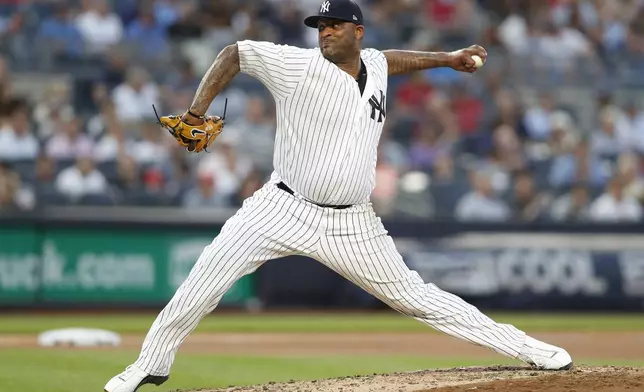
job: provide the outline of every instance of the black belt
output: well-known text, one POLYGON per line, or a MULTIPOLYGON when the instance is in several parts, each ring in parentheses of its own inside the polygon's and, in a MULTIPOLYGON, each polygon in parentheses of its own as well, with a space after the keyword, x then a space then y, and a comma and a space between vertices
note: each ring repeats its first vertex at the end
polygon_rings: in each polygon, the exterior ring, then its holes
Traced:
MULTIPOLYGON (((346 209, 352 207, 352 205, 336 205, 320 204, 309 201, 309 202, 318 206, 326 208, 339 209, 346 209)), ((281 182, 276 185, 278 188, 283 190, 292 195, 295 193, 287 186, 287 185, 282 182, 281 182)))

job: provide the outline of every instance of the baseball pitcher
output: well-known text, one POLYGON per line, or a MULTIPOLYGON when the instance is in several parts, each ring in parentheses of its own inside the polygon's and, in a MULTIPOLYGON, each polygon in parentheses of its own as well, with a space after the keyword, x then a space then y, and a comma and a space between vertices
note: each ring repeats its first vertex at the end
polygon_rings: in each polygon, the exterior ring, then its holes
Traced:
POLYGON ((213 100, 240 71, 263 82, 276 102, 277 129, 274 152, 274 170, 269 181, 243 204, 240 210, 226 222, 218 236, 203 251, 187 278, 151 326, 137 360, 105 385, 105 392, 133 392, 146 383, 159 385, 168 379, 177 350, 203 317, 214 310, 225 292, 241 277, 252 273, 266 261, 296 254, 308 256, 324 264, 398 311, 444 333, 527 363, 539 369, 561 370, 572 368, 572 357, 563 349, 537 340, 511 325, 497 323, 460 298, 422 280, 418 274, 408 268, 369 202, 374 185, 378 142, 387 116, 386 103, 388 77, 443 66, 470 73, 477 70, 476 56, 485 61, 486 51, 477 45, 454 52, 442 53, 365 49, 361 47, 365 29, 360 8, 351 0, 324 0, 316 14, 305 19, 306 26, 317 29, 319 34, 319 48, 309 49, 247 40, 226 46, 203 77, 191 105, 183 115, 161 117, 160 121, 187 151, 199 152, 208 148, 223 130, 223 118, 206 116, 206 111, 213 100))

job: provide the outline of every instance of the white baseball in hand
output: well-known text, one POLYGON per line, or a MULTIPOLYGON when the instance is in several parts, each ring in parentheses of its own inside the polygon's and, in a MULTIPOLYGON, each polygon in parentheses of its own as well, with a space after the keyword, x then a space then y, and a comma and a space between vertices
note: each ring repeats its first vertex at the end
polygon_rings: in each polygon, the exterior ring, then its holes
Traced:
POLYGON ((479 67, 483 66, 483 62, 481 58, 477 55, 474 55, 470 57, 475 61, 475 67, 477 68, 481 68, 479 67))

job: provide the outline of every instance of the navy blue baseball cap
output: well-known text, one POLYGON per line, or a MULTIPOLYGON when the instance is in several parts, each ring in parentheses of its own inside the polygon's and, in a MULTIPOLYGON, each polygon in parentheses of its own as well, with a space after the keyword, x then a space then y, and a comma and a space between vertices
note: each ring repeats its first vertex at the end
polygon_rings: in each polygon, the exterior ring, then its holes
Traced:
POLYGON ((353 23, 357 25, 363 25, 363 16, 360 8, 354 1, 348 0, 324 0, 321 4, 317 15, 309 16, 304 20, 304 24, 309 27, 318 29, 318 21, 322 18, 336 19, 353 23))

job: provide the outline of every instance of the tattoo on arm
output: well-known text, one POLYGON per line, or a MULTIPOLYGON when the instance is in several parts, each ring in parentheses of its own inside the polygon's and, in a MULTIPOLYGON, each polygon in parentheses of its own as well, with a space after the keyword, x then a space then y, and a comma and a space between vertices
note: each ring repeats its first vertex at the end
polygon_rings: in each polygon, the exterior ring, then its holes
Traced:
POLYGON ((442 52, 427 52, 415 51, 393 50, 385 50, 384 53, 388 63, 389 75, 404 74, 427 69, 439 67, 443 67, 448 65, 448 53, 442 52))
POLYGON ((204 115, 214 99, 230 82, 240 71, 240 64, 238 47, 235 43, 224 48, 217 57, 202 79, 195 94, 193 101, 189 109, 191 113, 199 115, 204 115))

